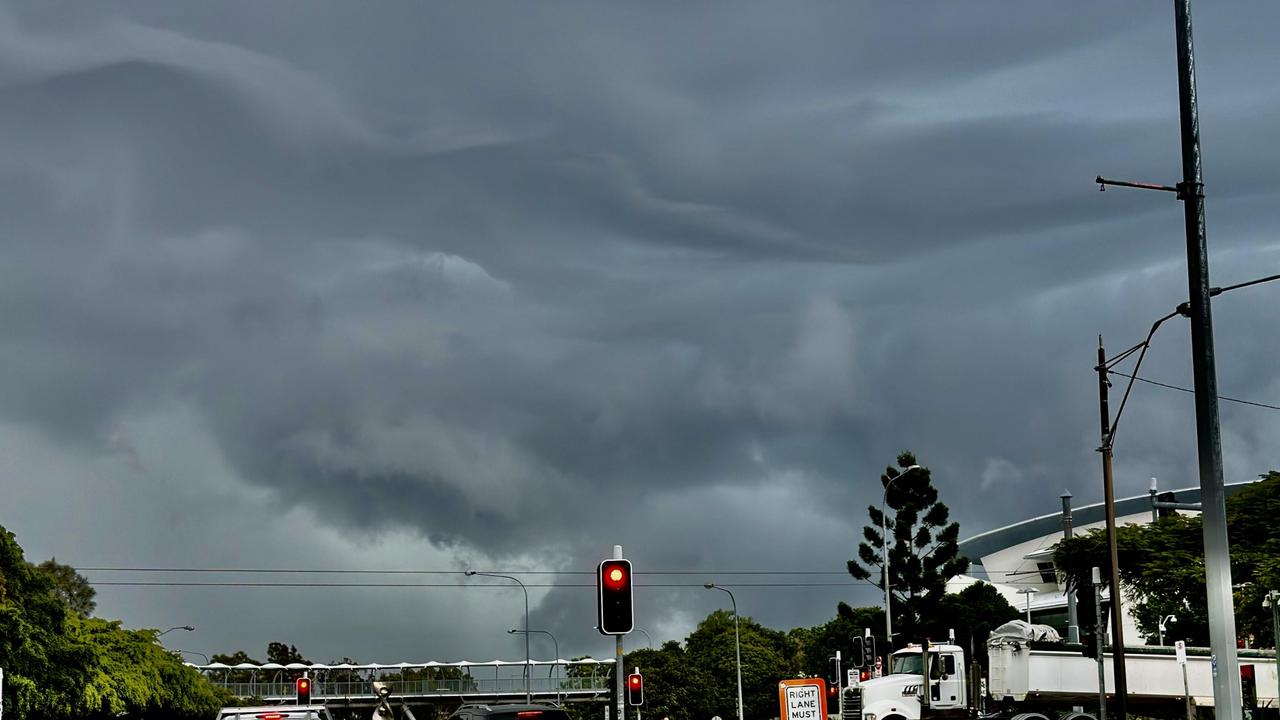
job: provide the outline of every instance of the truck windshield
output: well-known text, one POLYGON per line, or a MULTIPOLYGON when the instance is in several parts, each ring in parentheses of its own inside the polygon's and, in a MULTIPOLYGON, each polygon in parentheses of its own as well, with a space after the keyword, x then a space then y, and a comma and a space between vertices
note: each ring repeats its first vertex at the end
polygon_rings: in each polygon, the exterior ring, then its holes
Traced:
POLYGON ((919 652, 914 654, 894 655, 893 660, 891 674, 912 674, 923 675, 922 668, 922 657, 919 652))

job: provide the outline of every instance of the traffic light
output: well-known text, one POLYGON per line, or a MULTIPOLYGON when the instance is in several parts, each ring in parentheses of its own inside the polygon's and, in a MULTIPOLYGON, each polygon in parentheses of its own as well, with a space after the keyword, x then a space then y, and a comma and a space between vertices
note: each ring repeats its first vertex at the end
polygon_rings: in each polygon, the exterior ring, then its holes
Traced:
POLYGON ((622 635, 632 632, 634 624, 632 576, 632 568, 629 560, 621 559, 611 559, 600 562, 597 574, 598 598, 598 628, 601 633, 607 635, 622 635))
POLYGON ((628 705, 633 706, 640 706, 644 704, 643 691, 643 679, 641 674, 637 671, 628 675, 627 684, 627 695, 628 705))
POLYGON ((854 636, 852 639, 853 650, 851 659, 853 667, 858 668, 865 667, 867 663, 866 656, 866 650, 863 636, 854 636))
POLYGON ((300 705, 307 705, 311 704, 311 698, 312 682, 310 678, 306 677, 300 677, 295 680, 296 702, 300 705))

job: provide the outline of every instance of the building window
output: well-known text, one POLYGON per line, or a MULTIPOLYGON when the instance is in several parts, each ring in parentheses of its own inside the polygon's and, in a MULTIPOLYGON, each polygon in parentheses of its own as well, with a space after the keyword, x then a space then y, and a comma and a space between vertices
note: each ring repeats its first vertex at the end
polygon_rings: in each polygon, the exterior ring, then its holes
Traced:
POLYGON ((1037 568, 1039 571, 1042 582, 1049 584, 1057 584, 1057 575, 1053 563, 1049 562, 1037 562, 1037 568))

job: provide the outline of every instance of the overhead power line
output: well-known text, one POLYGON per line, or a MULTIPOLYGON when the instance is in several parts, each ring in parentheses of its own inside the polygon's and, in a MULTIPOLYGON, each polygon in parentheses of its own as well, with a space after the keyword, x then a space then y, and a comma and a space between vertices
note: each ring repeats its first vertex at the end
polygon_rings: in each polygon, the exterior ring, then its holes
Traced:
MULTIPOLYGON (((1194 390, 1141 377, 1112 370, 1107 370, 1108 374, 1116 375, 1149 384, 1188 393, 1194 394, 1194 390)), ((1240 399, 1233 398, 1219 395, 1218 399, 1229 402, 1275 410, 1280 410, 1280 406, 1240 399)))
MULTIPOLYGON (((463 588, 490 587, 509 587, 501 584, 475 583, 337 583, 315 582, 264 582, 242 581, 113 581, 91 582, 93 586, 174 587, 275 587, 298 588, 436 588, 452 587, 463 588)), ((869 582, 816 582, 768 583, 750 582, 734 583, 722 583, 727 587, 789 588, 808 587, 856 587, 874 585, 869 582)), ((594 583, 549 583, 537 584, 525 583, 526 588, 595 588, 594 583)), ((705 588, 703 583, 636 583, 635 587, 674 588, 705 588)))
MULTIPOLYGON (((279 568, 204 568, 83 566, 74 569, 85 572, 198 573, 293 574, 315 574, 392 575, 463 575, 465 570, 413 569, 319 569, 313 568, 301 569, 279 568)), ((665 575, 716 576, 736 575, 745 576, 767 576, 848 575, 847 571, 820 571, 764 570, 738 572, 702 570, 684 570, 680 571, 636 571, 635 576, 661 576, 665 575)), ((488 572, 519 575, 594 575, 594 571, 540 570, 487 570, 481 572, 488 572)))

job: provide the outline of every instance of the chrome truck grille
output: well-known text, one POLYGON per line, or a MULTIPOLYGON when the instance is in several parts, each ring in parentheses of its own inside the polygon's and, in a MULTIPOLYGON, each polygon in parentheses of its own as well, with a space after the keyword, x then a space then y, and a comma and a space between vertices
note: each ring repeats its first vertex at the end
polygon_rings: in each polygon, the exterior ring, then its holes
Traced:
POLYGON ((863 698, 861 687, 850 687, 845 689, 844 694, 844 704, 842 720, 861 720, 862 716, 863 698))

